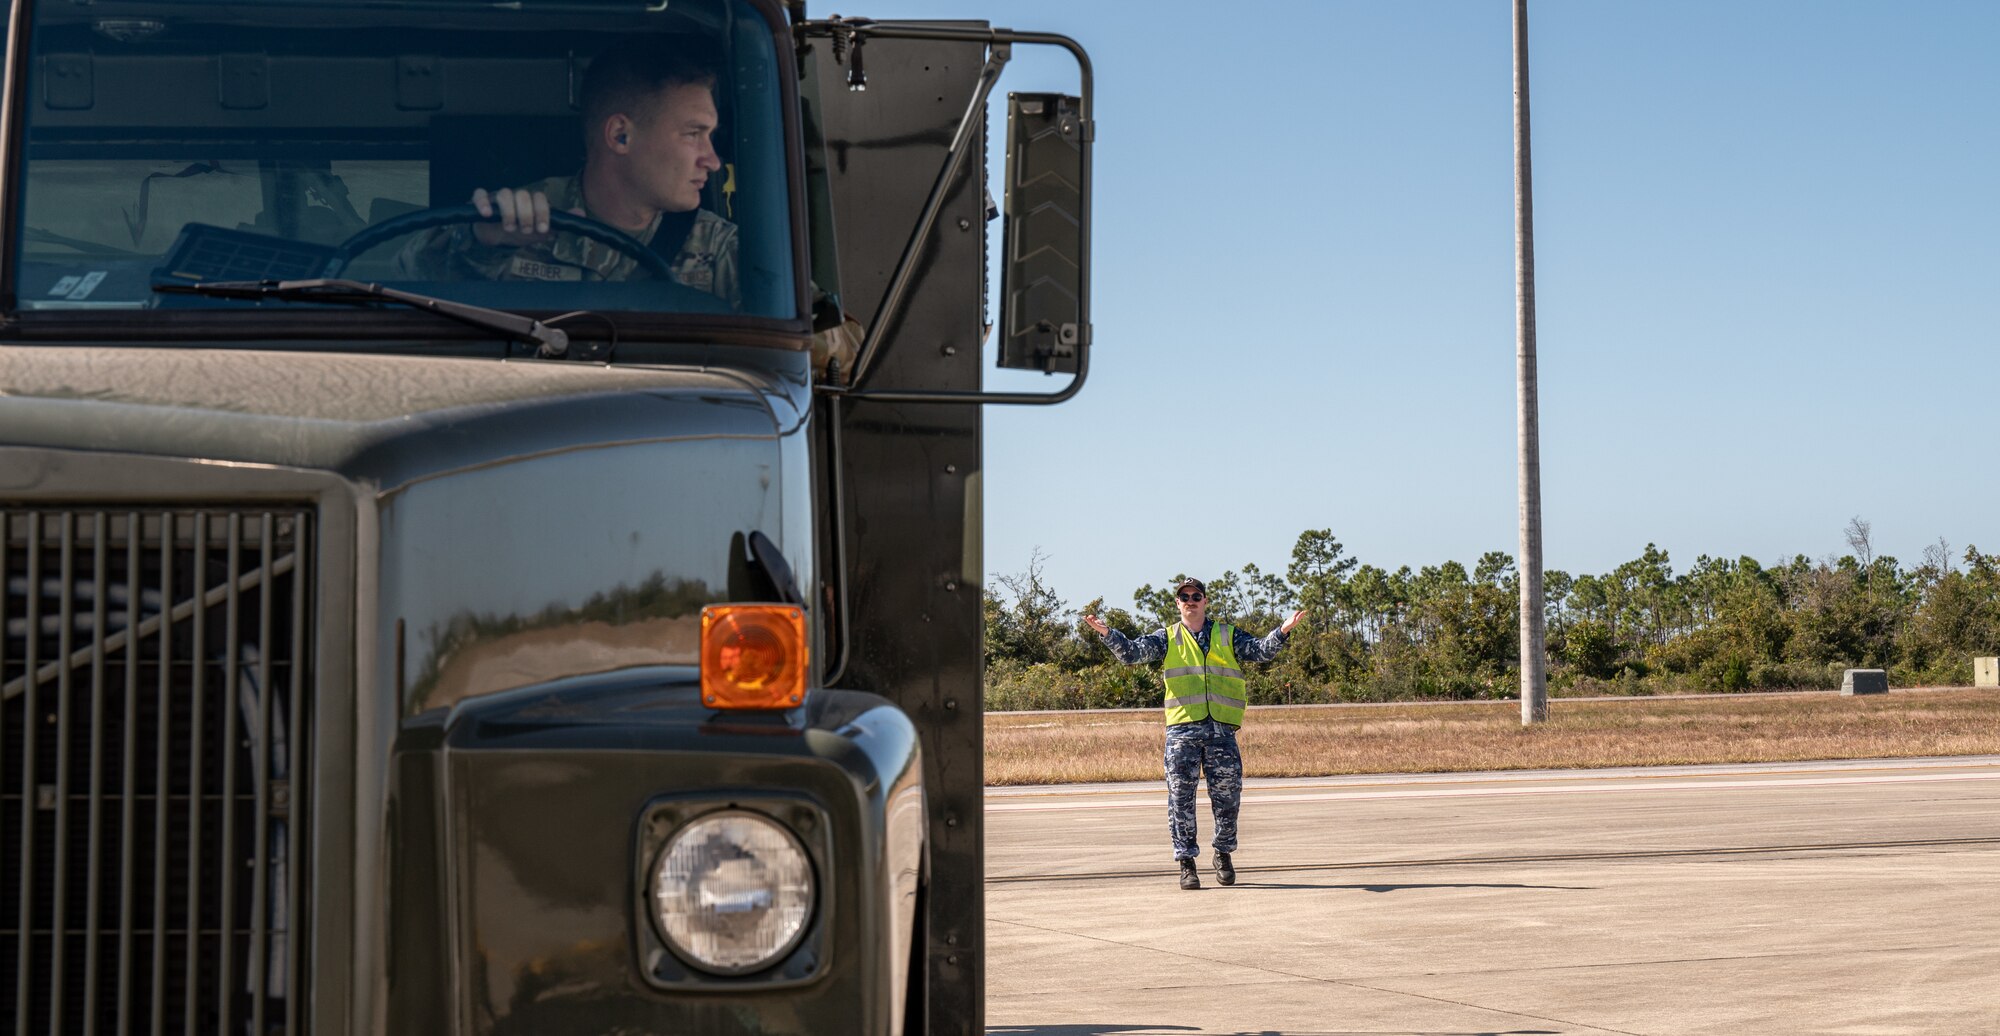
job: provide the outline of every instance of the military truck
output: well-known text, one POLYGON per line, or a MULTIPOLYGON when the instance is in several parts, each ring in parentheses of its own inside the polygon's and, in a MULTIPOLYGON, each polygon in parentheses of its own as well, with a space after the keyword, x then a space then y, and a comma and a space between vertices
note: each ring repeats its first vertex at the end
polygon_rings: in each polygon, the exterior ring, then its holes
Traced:
POLYGON ((980 477, 982 408, 1069 399, 1087 374, 1091 96, 1088 58, 1072 40, 969 23, 813 19, 798 0, 12 0, 0 132, 0 574, 0 1033, 370 1033, 977 1032, 983 1028, 980 477), (633 259, 629 276, 424 277, 405 262, 413 240, 438 241, 483 221, 472 192, 575 173, 585 159, 579 95, 599 54, 659 44, 711 57, 715 169, 700 184, 699 210, 732 228, 733 292, 687 283, 659 243, 560 209, 553 229, 633 259), (1004 176, 988 176, 988 105, 1016 47, 1073 55, 1078 72, 1055 93, 1005 93, 1004 176), (984 359, 1053 375, 1050 392, 985 390, 984 359), (989 241, 1002 257, 987 297, 989 241))

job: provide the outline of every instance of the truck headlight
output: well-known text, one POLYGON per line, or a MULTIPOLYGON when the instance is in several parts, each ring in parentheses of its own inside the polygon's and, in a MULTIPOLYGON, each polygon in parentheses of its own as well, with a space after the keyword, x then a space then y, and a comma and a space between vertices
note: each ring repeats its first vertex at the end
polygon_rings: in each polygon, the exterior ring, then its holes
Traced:
POLYGON ((743 811, 724 811, 703 816, 675 833, 657 858, 651 885, 655 921, 665 942, 688 963, 712 973, 731 975, 757 971, 782 959, 798 942, 812 913, 815 891, 812 867, 802 844, 788 829, 761 815, 743 811))

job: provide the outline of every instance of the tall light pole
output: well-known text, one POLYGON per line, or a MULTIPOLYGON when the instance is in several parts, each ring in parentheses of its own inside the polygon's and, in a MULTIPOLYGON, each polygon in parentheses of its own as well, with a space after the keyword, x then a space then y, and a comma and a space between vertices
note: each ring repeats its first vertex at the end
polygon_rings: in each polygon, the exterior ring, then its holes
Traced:
POLYGON ((1543 589, 1534 270, 1527 18, 1526 0, 1513 0, 1513 36, 1517 337, 1517 386, 1521 711, 1524 726, 1544 722, 1548 716, 1546 673, 1546 637, 1543 589))

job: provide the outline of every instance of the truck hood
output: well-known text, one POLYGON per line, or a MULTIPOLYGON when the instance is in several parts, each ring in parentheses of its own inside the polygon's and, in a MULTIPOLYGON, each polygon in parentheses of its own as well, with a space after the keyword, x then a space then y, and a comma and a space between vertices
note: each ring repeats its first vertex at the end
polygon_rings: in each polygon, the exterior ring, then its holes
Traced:
MULTIPOLYGON (((323 469, 387 490, 454 470, 545 451, 683 437, 776 437, 799 420, 805 401, 798 389, 755 370, 720 368, 617 367, 561 362, 236 350, 0 346, 0 444, 195 458, 213 461, 323 469)), ((34 473, 21 471, 0 480, 16 488, 34 473)))

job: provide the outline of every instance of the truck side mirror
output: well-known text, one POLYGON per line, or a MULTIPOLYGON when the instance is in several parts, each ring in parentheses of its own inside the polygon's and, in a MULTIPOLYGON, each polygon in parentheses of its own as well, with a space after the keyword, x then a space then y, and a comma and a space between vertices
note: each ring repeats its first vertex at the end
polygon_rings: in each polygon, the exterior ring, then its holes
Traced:
POLYGON ((999 367, 1075 374, 1090 338, 1087 291, 1088 249, 1088 136, 1079 113, 1079 98, 1062 94, 1016 93, 1009 95, 1001 294, 1003 309, 999 331, 999 367))

